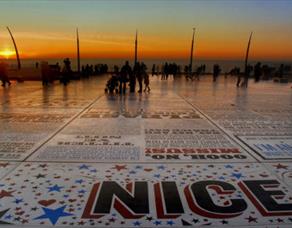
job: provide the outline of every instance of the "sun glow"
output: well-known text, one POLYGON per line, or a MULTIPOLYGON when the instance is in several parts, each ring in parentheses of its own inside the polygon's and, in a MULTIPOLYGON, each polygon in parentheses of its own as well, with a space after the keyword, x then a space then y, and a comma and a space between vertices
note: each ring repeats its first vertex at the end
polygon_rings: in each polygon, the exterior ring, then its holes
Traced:
POLYGON ((15 55, 15 51, 13 51, 6 49, 7 50, 0 51, 0 56, 2 56, 7 59, 8 59, 12 56, 15 55))

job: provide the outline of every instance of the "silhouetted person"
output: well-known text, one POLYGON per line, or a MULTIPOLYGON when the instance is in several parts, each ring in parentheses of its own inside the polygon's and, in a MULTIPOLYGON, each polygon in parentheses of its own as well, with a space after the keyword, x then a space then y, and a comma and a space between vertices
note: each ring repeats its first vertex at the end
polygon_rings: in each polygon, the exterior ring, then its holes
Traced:
POLYGON ((259 82, 260 78, 262 74, 262 69, 261 64, 259 61, 254 67, 254 72, 255 82, 259 82))
POLYGON ((130 76, 130 92, 133 93, 135 92, 136 82, 136 78, 138 78, 138 74, 140 73, 140 66, 139 62, 136 62, 134 66, 132 74, 130 76))
POLYGON ((2 86, 5 87, 7 82, 8 86, 12 85, 11 84, 8 77, 7 70, 7 64, 4 62, 0 62, 0 78, 2 82, 2 86))
POLYGON ((50 70, 48 62, 43 61, 42 63, 41 61, 41 68, 42 84, 43 86, 47 86, 49 84, 50 74, 50 70))
POLYGON ((119 82, 119 70, 118 66, 115 65, 114 67, 114 71, 112 76, 111 77, 107 82, 105 92, 109 91, 109 93, 113 94, 113 92, 118 90, 117 87, 119 85, 118 80, 119 82))
POLYGON ((143 80, 144 72, 146 72, 147 68, 145 64, 142 62, 140 66, 139 73, 137 74, 137 78, 139 86, 139 88, 138 93, 142 93, 143 87, 143 80))
POLYGON ((61 83, 63 83, 64 85, 68 85, 66 84, 70 81, 71 73, 72 75, 71 64, 71 60, 70 62, 69 58, 67 58, 63 60, 64 64, 62 71, 61 80, 60 78, 61 83))
POLYGON ((151 90, 149 84, 150 86, 149 76, 147 72, 146 73, 146 68, 142 68, 142 74, 144 78, 144 86, 145 84, 144 92, 146 92, 146 89, 149 93, 150 91, 151 90))
POLYGON ((241 82, 241 74, 238 74, 237 77, 237 81, 236 86, 239 87, 241 82))
POLYGON ((217 64, 216 63, 213 67, 213 82, 216 82, 219 75, 221 71, 220 66, 217 64))
POLYGON ((185 65, 184 70, 184 72, 186 80, 188 80, 190 77, 189 70, 189 66, 187 65, 185 65))
POLYGON ((121 68, 120 77, 120 87, 119 92, 125 94, 126 90, 126 84, 129 80, 130 75, 132 74, 132 70, 130 66, 129 67, 129 63, 130 62, 126 61, 124 66, 121 68))
POLYGON ((242 81, 241 87, 243 87, 247 88, 248 86, 248 81, 251 73, 253 69, 254 68, 250 65, 247 65, 245 68, 244 79, 243 83, 242 81))
POLYGON ((279 78, 283 78, 284 72, 284 64, 281 64, 278 71, 279 77, 279 78))
POLYGON ((152 76, 156 75, 156 66, 157 65, 153 64, 152 69, 152 76))
POLYGON ((165 63, 164 70, 165 75, 165 79, 168 80, 169 72, 169 67, 168 63, 165 63))

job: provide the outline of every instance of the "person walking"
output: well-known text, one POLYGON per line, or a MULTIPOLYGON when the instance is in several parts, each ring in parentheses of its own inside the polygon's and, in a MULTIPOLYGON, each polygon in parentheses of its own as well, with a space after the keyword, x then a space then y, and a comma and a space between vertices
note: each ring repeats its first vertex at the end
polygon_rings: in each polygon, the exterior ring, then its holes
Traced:
POLYGON ((120 84, 119 91, 121 95, 121 93, 125 94, 126 92, 126 84, 129 80, 131 73, 132 75, 132 70, 130 66, 128 61, 126 61, 124 66, 121 68, 120 77, 120 84))
POLYGON ((216 63, 213 67, 213 82, 216 82, 219 75, 221 71, 220 66, 217 64, 216 63))
POLYGON ((149 84, 150 86, 149 76, 147 72, 145 71, 147 70, 143 70, 142 75, 143 73, 144 79, 144 84, 145 86, 144 91, 145 93, 147 89, 147 92, 151 92, 149 91, 151 90, 149 84))
POLYGON ((0 78, 2 82, 2 86, 5 87, 7 83, 9 87, 11 85, 11 81, 10 83, 7 72, 7 64, 4 62, 0 62, 0 78))

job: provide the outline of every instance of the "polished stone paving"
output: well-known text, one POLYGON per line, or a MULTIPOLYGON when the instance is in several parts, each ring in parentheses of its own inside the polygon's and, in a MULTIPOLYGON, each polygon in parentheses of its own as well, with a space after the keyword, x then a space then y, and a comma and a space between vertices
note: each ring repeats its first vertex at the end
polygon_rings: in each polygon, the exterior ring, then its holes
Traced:
POLYGON ((9 88, 0 88, 0 225, 11 227, 50 227, 175 227, 207 225, 211 227, 292 227, 292 92, 291 85, 268 82, 255 83, 251 80, 248 89, 235 88, 235 79, 221 77, 217 83, 212 83, 211 78, 206 76, 199 81, 187 81, 183 78, 174 80, 162 81, 157 78, 151 78, 151 92, 121 96, 104 94, 104 88, 107 76, 72 82, 66 87, 58 84, 45 88, 38 82, 15 83, 9 88))

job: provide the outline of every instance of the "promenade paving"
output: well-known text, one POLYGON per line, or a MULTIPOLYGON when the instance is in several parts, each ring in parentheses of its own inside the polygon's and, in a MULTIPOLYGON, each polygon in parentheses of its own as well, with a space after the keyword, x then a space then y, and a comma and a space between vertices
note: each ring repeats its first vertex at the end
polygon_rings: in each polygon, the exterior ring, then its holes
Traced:
POLYGON ((251 80, 247 89, 235 87, 235 79, 222 77, 214 84, 208 75, 199 81, 187 81, 183 78, 171 79, 163 81, 156 77, 151 77, 151 92, 142 94, 110 95, 103 92, 108 75, 96 78, 72 82, 65 87, 57 83, 48 87, 42 87, 40 82, 13 83, 10 88, 0 88, 0 226, 5 227, 169 227, 199 226, 224 227, 292 227, 292 92, 291 85, 266 82, 255 83, 251 80))

